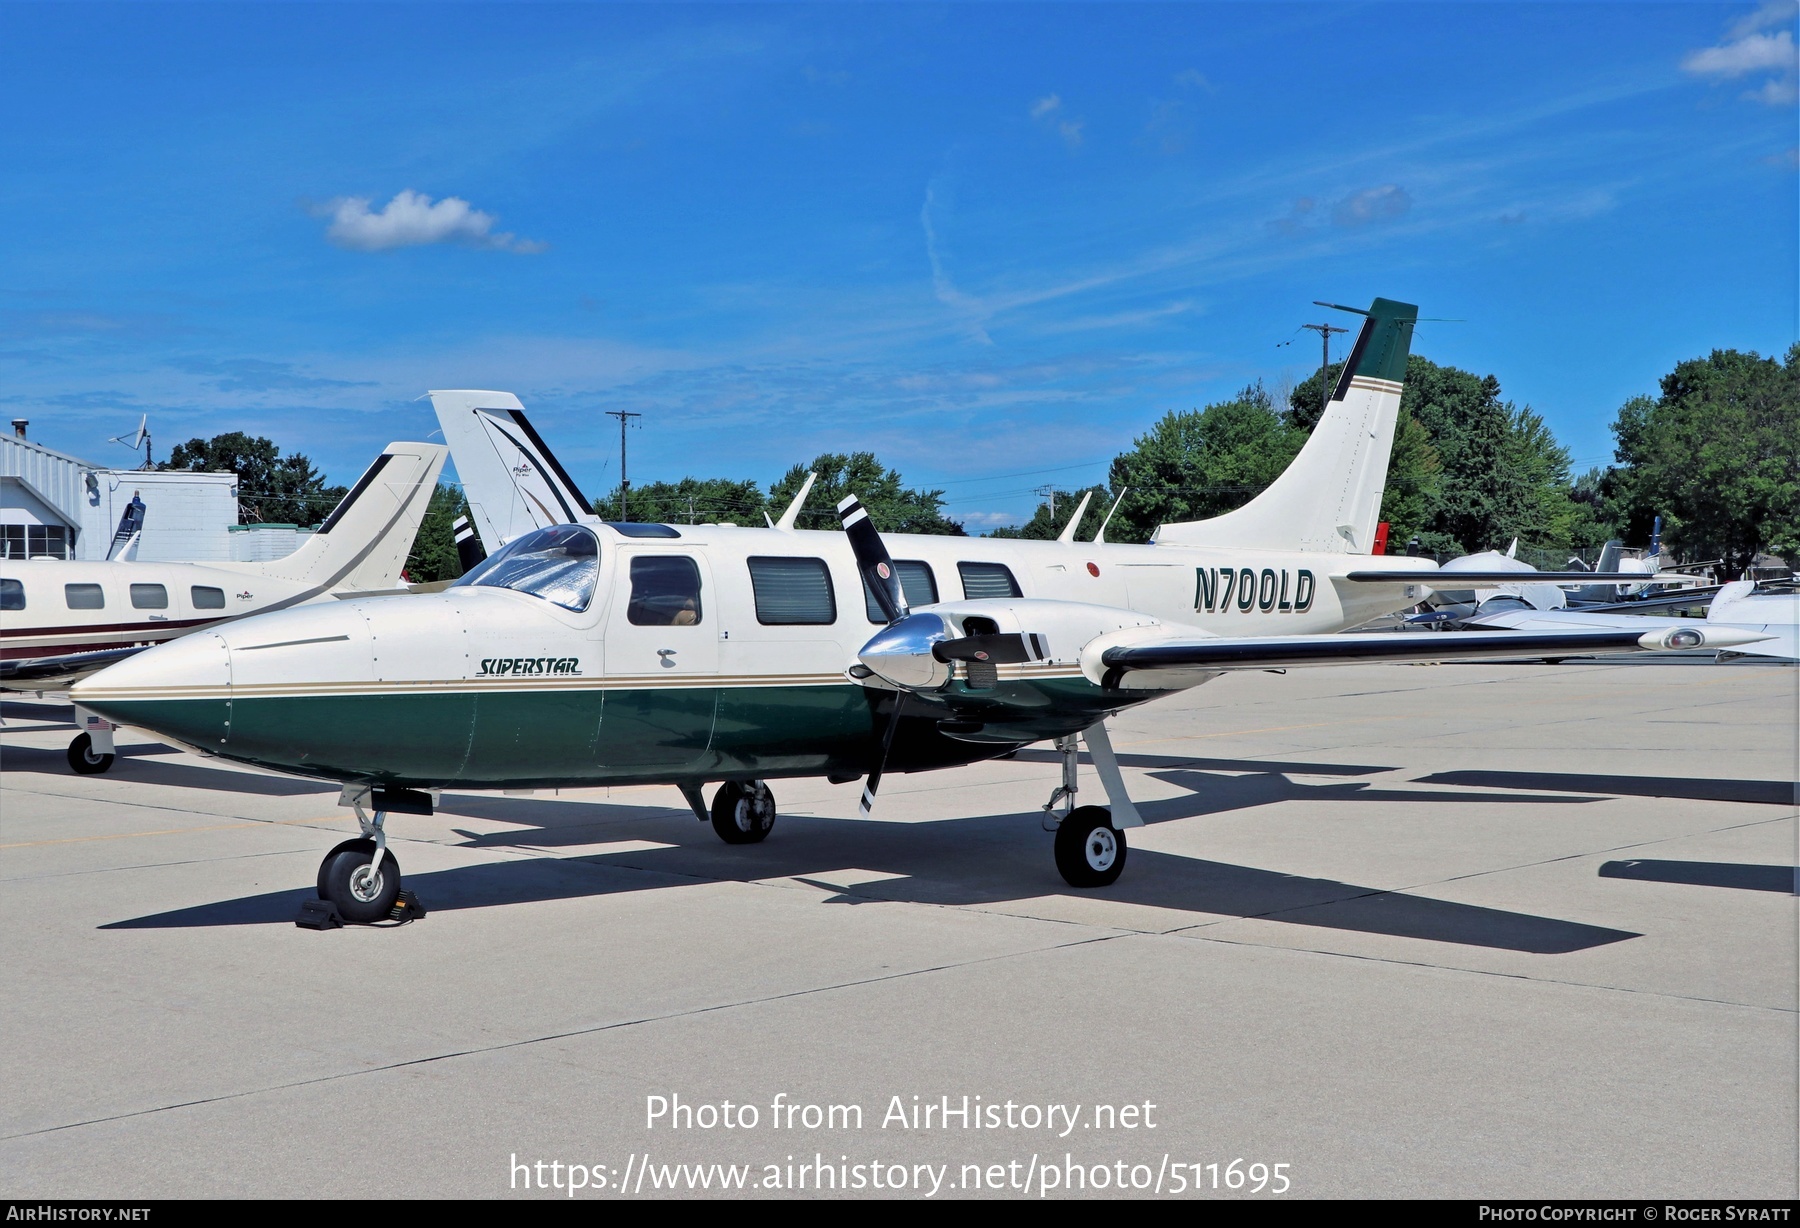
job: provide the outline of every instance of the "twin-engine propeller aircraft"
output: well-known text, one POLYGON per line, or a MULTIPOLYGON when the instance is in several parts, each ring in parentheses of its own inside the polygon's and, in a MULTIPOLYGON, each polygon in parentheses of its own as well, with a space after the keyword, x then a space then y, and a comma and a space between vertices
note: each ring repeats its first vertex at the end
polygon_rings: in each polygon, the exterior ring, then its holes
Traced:
MULTIPOLYGON (((1286 472, 1251 504, 1210 521, 1162 526, 1153 545, 878 535, 854 499, 840 506, 846 533, 794 530, 791 512, 772 528, 554 523, 522 533, 441 594, 290 609, 194 634, 111 667, 74 688, 82 706, 208 754, 340 783, 364 833, 330 851, 320 868, 317 891, 350 922, 392 916, 402 881, 383 826, 388 812, 431 813, 433 790, 668 783, 730 844, 763 841, 777 815, 769 779, 818 776, 845 783, 865 776, 864 807, 872 806, 881 775, 965 765, 1051 738, 1063 754, 1064 780, 1053 796, 1056 865, 1072 886, 1111 884, 1126 864, 1126 830, 1139 824, 1104 729, 1108 715, 1234 671, 1362 661, 1541 656, 1671 647, 1658 635, 1616 631, 1545 634, 1331 634, 1419 601, 1420 582, 1392 574, 1419 560, 1370 556, 1416 308, 1377 298, 1314 435, 1286 472), (1078 738, 1087 744, 1111 806, 1073 806, 1078 738), (701 789, 718 782, 709 810, 701 789)), ((1676 645, 1717 644, 1710 629, 1676 645)))
MULTIPOLYGON (((117 548, 109 561, 7 560, 0 564, 0 691, 54 691, 150 646, 248 616, 336 598, 400 591, 401 574, 448 451, 443 445, 398 442, 388 446, 313 534, 292 554, 274 561, 193 563, 123 561, 117 548)), ((106 772, 114 762, 113 723, 76 703, 78 734, 67 749, 70 767, 83 774, 106 772)), ((136 503, 136 524, 121 523, 120 535, 136 542, 143 504, 136 503)))

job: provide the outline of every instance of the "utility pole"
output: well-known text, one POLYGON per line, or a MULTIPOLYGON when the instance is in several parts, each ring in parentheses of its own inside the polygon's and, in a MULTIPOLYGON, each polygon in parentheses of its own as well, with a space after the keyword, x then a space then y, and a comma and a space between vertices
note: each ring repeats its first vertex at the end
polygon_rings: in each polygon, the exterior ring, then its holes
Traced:
POLYGON ((1330 325, 1329 323, 1320 323, 1316 324, 1302 324, 1302 328, 1320 333, 1322 343, 1321 392, 1321 410, 1330 402, 1330 390, 1326 385, 1330 363, 1329 358, 1330 335, 1334 333, 1346 333, 1347 329, 1330 325))
POLYGON ((1056 488, 1052 485, 1047 485, 1035 489, 1033 493, 1048 499, 1049 518, 1054 522, 1056 515, 1055 504, 1056 488))
POLYGON ((642 413, 623 411, 605 411, 607 415, 619 418, 621 426, 621 469, 620 492, 620 521, 625 523, 629 519, 627 509, 627 495, 629 484, 626 466, 626 430, 630 419, 641 418, 642 413))

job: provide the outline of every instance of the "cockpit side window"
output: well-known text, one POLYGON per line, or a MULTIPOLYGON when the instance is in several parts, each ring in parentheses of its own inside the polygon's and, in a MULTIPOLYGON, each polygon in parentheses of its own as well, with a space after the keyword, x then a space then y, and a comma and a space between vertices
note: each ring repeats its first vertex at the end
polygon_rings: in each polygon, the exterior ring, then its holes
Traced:
POLYGON ((452 587, 497 587, 527 593, 577 613, 587 610, 593 598, 598 578, 600 555, 599 543, 594 533, 585 527, 565 524, 547 527, 519 537, 460 578, 452 587))
POLYGON ((701 577, 694 559, 684 556, 635 556, 630 563, 631 592, 628 608, 628 622, 641 626, 681 626, 698 625, 702 620, 701 577))

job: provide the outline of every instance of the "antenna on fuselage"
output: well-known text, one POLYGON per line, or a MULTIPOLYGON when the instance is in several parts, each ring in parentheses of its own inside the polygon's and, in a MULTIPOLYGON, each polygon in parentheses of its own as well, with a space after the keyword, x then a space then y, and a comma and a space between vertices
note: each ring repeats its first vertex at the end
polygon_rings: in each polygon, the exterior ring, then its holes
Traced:
POLYGON ((809 472, 801 488, 778 521, 769 526, 785 532, 794 531, 798 516, 806 499, 816 480, 817 472, 809 472))
POLYGON ((1121 487, 1120 491, 1107 512, 1093 540, 1097 544, 1104 544, 1104 533, 1113 515, 1119 507, 1129 487, 1121 487))
POLYGON ((1057 541, 1065 543, 1072 543, 1077 528, 1088 506, 1093 492, 1090 490, 1084 493, 1077 508, 1069 522, 1059 535, 1057 541))

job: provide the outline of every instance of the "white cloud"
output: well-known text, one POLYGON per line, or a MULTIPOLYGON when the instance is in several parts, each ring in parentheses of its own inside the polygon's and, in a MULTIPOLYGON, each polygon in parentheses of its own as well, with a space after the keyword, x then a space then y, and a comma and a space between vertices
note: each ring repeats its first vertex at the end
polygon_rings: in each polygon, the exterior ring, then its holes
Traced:
POLYGON ((435 202, 427 195, 404 189, 378 212, 371 211, 369 197, 343 197, 330 202, 317 212, 332 218, 325 237, 338 246, 364 252, 443 243, 523 253, 544 251, 546 245, 492 229, 498 218, 457 197, 447 197, 435 202))
POLYGON ((1795 63, 1796 50, 1791 31, 1783 30, 1773 34, 1753 33, 1732 42, 1691 52, 1682 62, 1683 69, 1693 75, 1734 78, 1761 71, 1792 71, 1795 63))
POLYGON ((1357 226, 1401 216, 1410 209, 1411 200, 1408 194, 1397 185, 1391 183, 1355 192, 1334 205, 1332 217, 1334 223, 1341 226, 1357 226))
POLYGON ((1084 120, 1078 118, 1062 119, 1062 101, 1059 95, 1052 93, 1034 102, 1030 109, 1031 117, 1053 127, 1066 144, 1072 149, 1081 145, 1083 140, 1084 120))
POLYGON ((1767 80, 1757 89, 1745 92, 1744 97, 1772 106, 1793 106, 1800 98, 1800 84, 1793 73, 1786 76, 1767 80))
POLYGON ((1738 39, 1758 30, 1792 21, 1796 14, 1795 0, 1766 0, 1761 6, 1748 15, 1735 22, 1728 28, 1727 38, 1738 39))
POLYGON ((1793 0, 1770 0, 1729 27, 1725 42, 1689 53, 1681 62, 1682 69, 1692 75, 1720 81, 1767 73, 1772 74, 1741 97, 1776 107, 1792 107, 1800 96, 1793 32, 1785 28, 1768 34, 1764 28, 1793 21, 1796 12, 1793 0))

